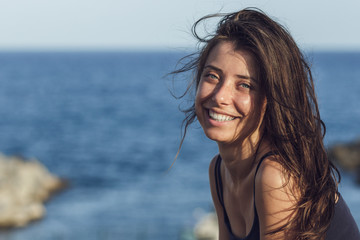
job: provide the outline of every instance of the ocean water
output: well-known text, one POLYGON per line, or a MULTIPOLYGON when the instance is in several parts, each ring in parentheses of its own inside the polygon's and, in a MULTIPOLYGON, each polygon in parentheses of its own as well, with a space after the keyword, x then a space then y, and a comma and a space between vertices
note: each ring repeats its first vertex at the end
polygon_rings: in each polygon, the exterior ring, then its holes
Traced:
MULTIPOLYGON (((178 239, 191 230, 197 219, 213 208, 208 185, 208 165, 211 158, 217 151, 215 144, 206 139, 197 124, 191 128, 180 155, 174 166, 168 171, 178 148, 182 115, 178 110, 179 102, 172 97, 169 91, 172 85, 171 79, 163 77, 175 67, 177 60, 185 54, 175 52, 1 52, 0 60, 0 151, 7 155, 21 155, 27 158, 36 157, 53 173, 70 181, 70 187, 50 200, 46 205, 47 213, 45 218, 21 229, 0 231, 0 240, 53 239, 155 239, 159 240, 178 239)), ((313 67, 321 114, 327 126, 326 145, 354 140, 360 137, 360 67, 360 53, 343 52, 314 52, 309 54, 313 67)), ((340 190, 349 205, 358 224, 360 225, 360 187, 355 185, 352 173, 344 173, 340 190)))

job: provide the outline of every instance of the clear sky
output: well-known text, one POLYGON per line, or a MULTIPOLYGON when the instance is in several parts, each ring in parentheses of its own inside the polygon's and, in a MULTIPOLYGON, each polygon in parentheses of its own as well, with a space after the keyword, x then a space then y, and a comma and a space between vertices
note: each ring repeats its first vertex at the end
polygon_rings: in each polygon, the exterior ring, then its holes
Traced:
POLYGON ((71 49, 75 50, 100 49, 161 49, 168 50, 194 46, 195 42, 190 34, 190 29, 193 22, 202 16, 210 13, 235 11, 245 7, 258 7, 277 19, 288 28, 299 44, 303 47, 313 49, 360 50, 360 0, 266 0, 239 0, 235 1, 227 0, 220 1, 208 0, 51 0, 0 0, 0 50, 45 49, 71 49))

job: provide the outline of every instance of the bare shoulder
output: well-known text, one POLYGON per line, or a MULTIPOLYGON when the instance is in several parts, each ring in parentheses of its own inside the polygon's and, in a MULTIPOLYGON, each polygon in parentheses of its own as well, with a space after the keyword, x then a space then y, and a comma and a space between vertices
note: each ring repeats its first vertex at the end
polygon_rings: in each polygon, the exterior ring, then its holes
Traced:
MULTIPOLYGON (((288 222, 292 218, 297 197, 294 188, 294 182, 292 178, 288 176, 281 164, 277 161, 276 157, 272 156, 265 159, 261 164, 255 179, 255 202, 260 224, 260 233, 265 239, 269 239, 265 235, 266 232, 279 228, 288 222)), ((278 237, 283 237, 279 232, 278 237)))
POLYGON ((278 162, 274 156, 271 156, 265 159, 264 159, 260 166, 255 179, 256 189, 264 189, 268 190, 273 189, 285 187, 286 183, 287 183, 284 169, 280 163, 278 162))

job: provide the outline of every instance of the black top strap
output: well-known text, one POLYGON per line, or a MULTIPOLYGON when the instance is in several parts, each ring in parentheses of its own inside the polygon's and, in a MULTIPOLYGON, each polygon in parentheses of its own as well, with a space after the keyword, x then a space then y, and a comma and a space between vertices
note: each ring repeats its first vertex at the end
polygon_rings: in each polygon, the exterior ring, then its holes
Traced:
POLYGON ((221 174, 221 159, 222 161, 220 154, 219 154, 215 164, 215 173, 216 189, 219 201, 223 206, 223 194, 221 174))
POLYGON ((270 156, 275 155, 277 154, 271 151, 269 152, 268 152, 262 156, 262 157, 257 165, 254 177, 254 187, 253 185, 254 193, 254 201, 255 199, 255 179, 260 166, 264 159, 265 159, 270 156))
POLYGON ((215 166, 215 173, 216 189, 219 201, 224 211, 224 220, 225 224, 228 228, 229 232, 231 232, 232 233, 229 219, 226 211, 225 208, 223 197, 223 187, 221 175, 221 163, 222 159, 219 153, 215 166))

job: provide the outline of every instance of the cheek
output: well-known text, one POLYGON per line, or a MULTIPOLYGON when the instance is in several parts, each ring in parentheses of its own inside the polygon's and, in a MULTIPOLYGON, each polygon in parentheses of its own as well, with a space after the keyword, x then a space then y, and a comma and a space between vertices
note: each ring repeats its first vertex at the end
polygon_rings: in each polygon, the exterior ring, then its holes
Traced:
POLYGON ((253 109, 254 103, 252 97, 248 94, 242 94, 235 99, 237 99, 236 103, 236 107, 239 112, 240 112, 245 116, 247 116, 253 109))
POLYGON ((197 91, 196 89, 195 102, 195 111, 198 118, 199 118, 199 112, 201 108, 202 96, 203 95, 202 90, 201 84, 199 84, 197 91))
POLYGON ((201 97, 200 88, 198 88, 196 92, 195 101, 195 107, 197 113, 199 107, 201 103, 201 97))
POLYGON ((199 104, 210 96, 213 90, 208 84, 201 82, 200 82, 197 90, 196 93, 195 101, 196 105, 199 104))
POLYGON ((200 82, 198 88, 196 92, 195 101, 195 111, 197 118, 201 125, 202 125, 204 118, 205 111, 203 107, 203 105, 211 95, 211 94, 213 90, 210 85, 202 82, 200 82))

